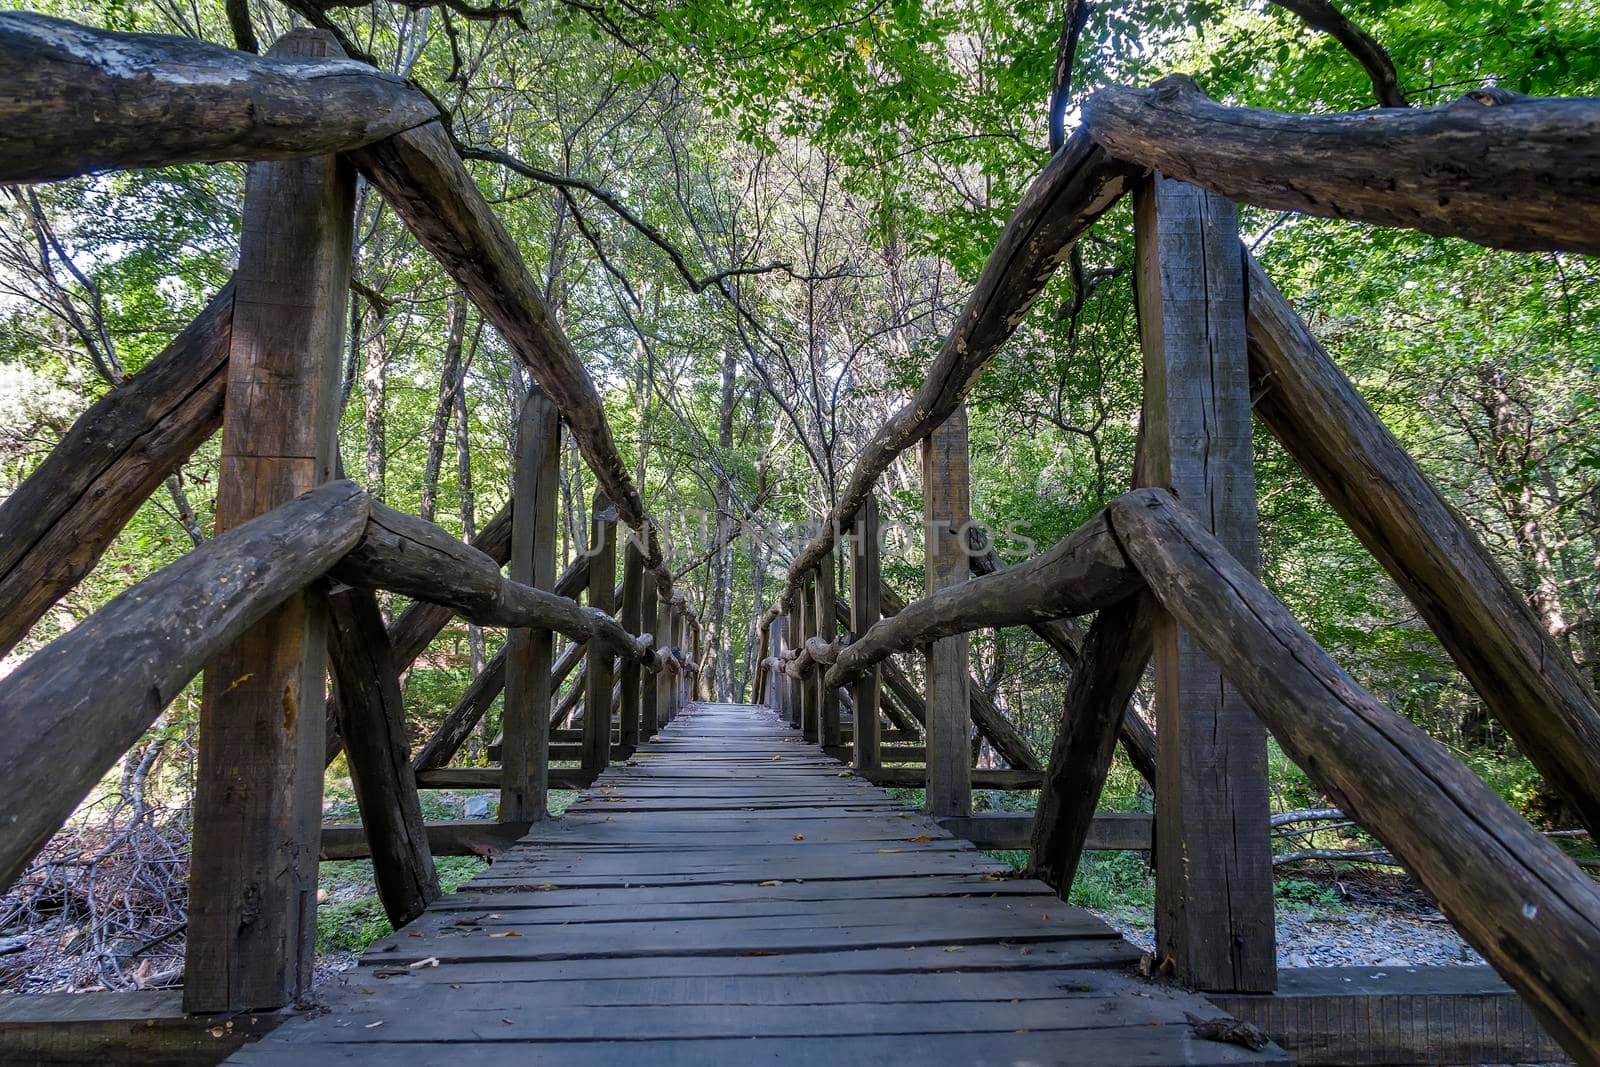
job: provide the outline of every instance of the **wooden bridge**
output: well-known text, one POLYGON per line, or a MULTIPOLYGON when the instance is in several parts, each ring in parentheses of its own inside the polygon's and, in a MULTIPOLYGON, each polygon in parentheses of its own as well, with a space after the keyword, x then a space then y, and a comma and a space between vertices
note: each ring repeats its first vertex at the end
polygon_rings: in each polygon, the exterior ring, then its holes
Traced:
POLYGON ((1130 976, 1139 954, 1094 915, 1064 905, 1044 883, 1017 877, 941 827, 840 768, 765 707, 690 703, 682 715, 623 765, 613 765, 561 819, 540 824, 481 876, 400 932, 370 947, 355 978, 325 998, 329 1011, 290 1021, 228 1062, 251 1065, 402 1062, 475 1064, 972 1063, 1055 1062, 1068 1042, 1077 1062, 1219 1064, 1286 1062, 1275 1047, 1259 1051, 1197 1037, 1191 1020, 1225 1017, 1202 997, 1130 976))
POLYGON ((1185 79, 1100 91, 1021 201, 921 386, 875 433, 752 632, 761 649, 755 708, 704 704, 699 628, 591 379, 425 93, 346 57, 324 32, 294 30, 262 57, 177 38, 109 33, 38 16, 0 13, 0 183, 39 182, 113 168, 250 160, 237 275, 161 356, 90 409, 0 510, 0 648, 10 649, 92 566, 143 500, 220 427, 219 536, 122 594, 31 657, 0 684, 0 887, 10 885, 176 694, 205 674, 182 1002, 18 1001, 0 1007, 0 1060, 209 1062, 279 1020, 238 1062, 729 1061, 1226 1063, 1280 1058, 1246 1031, 1213 1024, 1218 1005, 1259 1020, 1304 1062, 1527 1061, 1559 1055, 1600 1065, 1600 889, 1460 762, 1338 667, 1257 578, 1252 420, 1272 433, 1405 591, 1518 746, 1591 831, 1600 830, 1600 703, 1493 560, 1372 412, 1238 239, 1236 201, 1422 230, 1506 248, 1600 253, 1600 101, 1528 99, 1488 88, 1445 108, 1306 117, 1217 106, 1185 79), (358 171, 477 306, 536 380, 520 408, 509 506, 468 543, 337 478, 336 401, 358 171), (1007 567, 972 526, 963 399, 1080 237, 1124 194, 1133 195, 1145 391, 1135 488, 1037 557, 1007 567), (1511 988, 1411 978, 1351 1009, 1335 975, 1280 975, 1276 967, 1265 762, 1268 733, 1343 810, 1383 842, 1511 988), (376 946, 325 1014, 309 1010, 317 858, 369 856, 396 936, 376 946), (1072 667, 1047 764, 970 680, 967 633, 1028 625, 1072 667), (1153 849, 1157 880, 1155 978, 1129 973, 1134 953, 1095 919, 1062 903, 1086 847, 1153 849), (453 617, 507 629, 506 647, 413 754, 398 677, 453 617), (882 581, 876 483, 911 447, 922 450, 927 595, 904 600, 882 581), (600 485, 586 555, 559 575, 557 465, 567 433, 600 485), (1111 822, 1095 811, 1116 744, 1154 786, 1154 829, 1111 822), (419 788, 498 788, 497 820, 425 824, 419 788), (320 826, 323 769, 343 749, 360 803, 360 826, 320 826), (503 691, 496 766, 450 766, 462 741, 503 691), (458 851, 498 858, 462 895, 442 897, 432 857, 458 851), (982 786, 1041 790, 1033 819, 974 813, 971 791, 982 786), (1032 879, 1010 879, 959 838, 1032 850, 1032 879), (1153 663, 1156 727, 1124 711, 1153 663), (900 811, 874 784, 924 787, 926 815, 900 811), (549 788, 590 790, 562 820, 547 820, 549 788), (412 601, 386 623, 376 590, 412 601), (1010 766, 974 767, 980 743, 1010 766))

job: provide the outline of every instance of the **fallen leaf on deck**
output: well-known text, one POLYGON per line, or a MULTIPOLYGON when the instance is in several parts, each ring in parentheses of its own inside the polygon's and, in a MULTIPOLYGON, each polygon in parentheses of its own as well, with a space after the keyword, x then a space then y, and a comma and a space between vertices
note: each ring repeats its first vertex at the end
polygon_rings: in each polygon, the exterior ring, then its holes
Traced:
POLYGON ((758 887, 768 887, 781 886, 784 882, 781 880, 770 880, 757 883, 758 887))
POLYGON ((429 967, 436 967, 440 966, 440 961, 438 957, 429 957, 409 964, 409 969, 414 970, 429 967))
POLYGON ((523 936, 519 931, 509 930, 490 934, 490 938, 498 938, 519 937, 523 936))
POLYGON ((929 835, 917 835, 909 840, 913 843, 926 843, 932 841, 929 835))
POLYGON ((797 841, 801 841, 805 840, 805 835, 797 833, 793 835, 793 840, 797 841))

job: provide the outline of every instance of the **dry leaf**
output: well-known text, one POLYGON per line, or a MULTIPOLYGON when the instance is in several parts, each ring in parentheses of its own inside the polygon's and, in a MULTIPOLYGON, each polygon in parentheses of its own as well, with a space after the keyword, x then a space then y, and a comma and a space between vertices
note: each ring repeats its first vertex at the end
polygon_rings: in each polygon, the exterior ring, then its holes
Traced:
POLYGON ((519 931, 511 930, 494 933, 488 935, 492 938, 500 938, 519 937, 523 936, 519 931))
POLYGON ((801 841, 805 840, 805 834, 795 833, 792 839, 795 841, 801 841))
POLYGON ((430 967, 436 967, 440 966, 440 961, 438 957, 429 957, 409 964, 409 969, 414 970, 430 967))
POLYGON ((962 946, 956 945, 948 945, 943 948, 945 952, 949 953, 962 951, 962 946))
POLYGON ((782 880, 770 880, 757 883, 758 887, 771 887, 780 886, 784 884, 782 880))
POLYGON ((381 1026, 385 1022, 382 1020, 380 1020, 366 1025, 364 1028, 369 1029, 373 1029, 381 1026))
POLYGON ((909 840, 913 843, 925 843, 930 842, 931 839, 929 835, 917 835, 909 840))
POLYGON ((903 850, 895 849, 878 849, 879 854, 895 854, 900 852, 903 850))

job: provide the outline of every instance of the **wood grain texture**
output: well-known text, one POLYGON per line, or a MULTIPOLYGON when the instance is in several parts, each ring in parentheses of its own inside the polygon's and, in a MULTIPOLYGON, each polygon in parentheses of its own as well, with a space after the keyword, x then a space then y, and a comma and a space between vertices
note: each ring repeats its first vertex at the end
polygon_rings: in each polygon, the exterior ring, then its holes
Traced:
MULTIPOLYGON (((965 631, 932 640, 924 650, 924 688, 927 761, 925 810, 938 817, 971 815, 971 776, 972 752, 969 685, 968 640, 965 631)), ((964 523, 971 512, 968 427, 965 405, 961 405, 921 443, 921 464, 923 496, 925 593, 928 597, 965 584, 971 577, 964 523)))
MULTIPOLYGON (((547 628, 516 627, 508 631, 505 649, 505 687, 499 757, 503 772, 498 817, 503 821, 524 823, 544 818, 547 810, 547 781, 554 633, 547 628)), ((530 383, 517 426, 516 466, 513 472, 511 549, 507 577, 537 589, 556 591, 556 547, 559 523, 560 416, 556 406, 535 383, 530 383)))
POLYGON ((352 149, 438 118, 437 108, 402 79, 340 56, 291 52, 278 48, 260 57, 184 37, 111 32, 26 12, 0 12, 0 67, 7 71, 0 98, 0 184, 52 181, 90 172, 198 162, 299 159, 352 149))
MULTIPOLYGON (((837 657, 833 644, 838 634, 837 610, 838 592, 838 570, 836 553, 830 549, 819 562, 814 592, 814 607, 816 618, 816 640, 824 645, 822 657, 837 657)), ((836 746, 841 743, 840 730, 840 704, 837 687, 828 686, 824 683, 821 670, 816 670, 812 683, 817 687, 818 731, 819 743, 824 746, 836 746)), ((818 665, 832 662, 832 658, 816 658, 818 665)))
MULTIPOLYGON (((1206 990, 1270 992, 1276 977, 1266 738, 1260 722, 1188 633, 1158 612, 1154 641, 1157 794, 1161 804, 1157 827, 1157 937, 1159 953, 1174 962, 1178 978, 1206 990)), ((1137 278, 1144 371, 1140 483, 1169 487, 1251 571, 1258 568, 1250 398, 1244 328, 1244 283, 1238 246, 1236 206, 1214 194, 1155 174, 1134 190, 1137 278)))
POLYGON ((223 1057, 279 1025, 286 1016, 279 1012, 247 1013, 220 1023, 215 1018, 184 1013, 179 990, 117 991, 16 995, 0 997, 0 1063, 57 1067, 134 1063, 156 1067, 211 1067, 223 1057))
POLYGON ((1081 104, 1085 134, 1112 156, 1209 189, 1228 198, 1259 206, 1407 228, 1520 251, 1555 250, 1600 253, 1600 100, 1536 98, 1478 89, 1449 105, 1427 109, 1397 109, 1311 116, 1223 106, 1211 101, 1188 76, 1172 74, 1148 89, 1117 87, 1092 92, 1081 104))
MULTIPOLYGON (((407 669, 438 634, 455 616, 449 607, 424 601, 413 601, 390 625, 390 635, 396 658, 402 669, 407 669)), ((511 507, 503 507, 484 525, 470 542, 473 547, 483 552, 501 566, 510 559, 511 507)), ((574 566, 586 567, 586 560, 580 558, 574 566)), ((580 588, 586 578, 578 577, 576 588, 580 588)), ((573 592, 562 592, 564 596, 573 597, 573 592)))
MULTIPOLYGON (((274 1008, 290 1003, 310 987, 316 900, 316 835, 320 820, 325 737, 326 607, 319 589, 290 597, 207 664, 201 706, 185 972, 185 1005, 191 1012, 274 1008)), ((218 476, 217 527, 225 531, 272 510, 333 477, 340 381, 354 222, 355 172, 341 157, 325 155, 298 161, 251 164, 247 174, 218 476)), ((296 30, 279 39, 271 54, 343 59, 330 34, 296 30)))
POLYGON ((1247 264, 1249 358, 1256 413, 1415 605, 1490 710, 1551 785, 1571 805, 1592 833, 1600 831, 1600 706, 1565 652, 1546 634, 1521 593, 1323 349, 1257 263, 1241 248, 1247 264))
POLYGON ((382 614, 373 594, 369 590, 346 589, 330 597, 329 661, 338 689, 337 710, 344 747, 381 902, 392 925, 398 929, 413 920, 442 895, 427 838, 408 750, 404 705, 382 614))
POLYGON ((174 340, 142 369, 88 408, 73 424, 42 463, 0 504, 0 656, 9 651, 64 594, 86 576, 140 505, 221 425, 227 363, 231 342, 234 285, 230 281, 174 340))
MULTIPOLYGON (((644 631, 644 559, 640 544, 630 531, 624 545, 624 560, 619 623, 629 632, 644 631)), ((641 742, 641 668, 635 661, 624 660, 619 669, 620 702, 618 711, 619 727, 619 745, 626 759, 641 742)))
POLYGON ((0 837, 0 887, 9 887, 32 856, 62 824, 75 807, 211 657, 305 584, 317 578, 356 542, 367 518, 367 497, 351 482, 329 484, 269 514, 221 535, 122 593, 16 668, 0 689, 0 733, 6 744, 0 787, 6 830, 0 837))
POLYGON ((1579 1063, 1600 1062, 1600 973, 1592 964, 1600 953, 1600 889, 1562 851, 1537 832, 1446 748, 1374 698, 1330 658, 1249 571, 1164 490, 1142 490, 1119 497, 1108 509, 1128 551, 1163 606, 1186 626, 1242 693, 1288 755, 1344 810, 1382 841, 1426 890, 1457 929, 1527 1001, 1550 1032, 1579 1063))

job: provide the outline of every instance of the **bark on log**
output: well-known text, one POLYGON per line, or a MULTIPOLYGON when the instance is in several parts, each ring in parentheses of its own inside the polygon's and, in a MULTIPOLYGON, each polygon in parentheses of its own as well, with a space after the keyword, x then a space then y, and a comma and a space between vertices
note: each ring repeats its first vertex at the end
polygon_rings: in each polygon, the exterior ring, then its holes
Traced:
POLYGON ((416 918, 442 894, 426 834, 418 793, 409 763, 403 701, 384 622, 378 605, 370 590, 347 589, 330 597, 329 660, 337 685, 340 728, 380 898, 392 925, 398 929, 416 918))
POLYGON ((646 565, 664 594, 672 590, 670 569, 664 565, 659 537, 614 440, 598 390, 528 272, 514 241, 490 208, 439 123, 432 123, 350 153, 350 158, 404 220, 411 231, 465 290, 557 405, 602 490, 629 526, 644 533, 646 565))
POLYGON ((1069 683, 1034 818, 1031 841, 1033 874, 1067 897, 1090 831, 1128 703, 1139 683, 1151 656, 1155 607, 1148 593, 1141 593, 1101 610, 1091 626, 1083 646, 1083 660, 1069 683))
POLYGON ((789 607, 800 581, 834 545, 835 531, 851 528, 857 511, 879 477, 904 450, 916 444, 950 417, 982 370, 1017 326, 1081 234, 1122 195, 1136 169, 1110 159, 1085 132, 1076 132, 1046 166, 1016 208, 989 257, 977 285, 914 397, 886 421, 862 452, 848 482, 818 534, 806 545, 789 568, 780 597, 762 620, 766 622, 789 607))
POLYGON ((355 484, 343 481, 330 484, 219 536, 121 594, 14 670, 0 690, 0 735, 7 743, 0 761, 0 811, 7 812, 7 832, 0 836, 0 892, 10 884, 94 785, 210 658, 283 600, 325 572, 359 540, 368 516, 368 498, 355 484))
POLYGON ((552 629, 579 641, 598 641, 620 655, 636 658, 649 669, 655 662, 651 640, 630 635, 607 613, 582 606, 555 594, 507 580, 491 558, 459 541, 441 528, 373 501, 371 518, 357 546, 340 562, 336 576, 350 584, 383 588, 445 605, 464 618, 479 625, 541 627, 552 629))
POLYGON ((1050 549, 1031 560, 1003 571, 970 581, 904 606, 897 614, 872 626, 861 638, 842 651, 826 677, 828 685, 845 686, 865 668, 893 654, 916 648, 940 637, 989 627, 1015 625, 1083 614, 1102 608, 1136 591, 1142 585, 1125 560, 1105 513, 1101 513, 1050 549))
POLYGON ((1164 490, 1138 490, 1113 501, 1108 510, 1130 558, 1163 606, 1188 628, 1246 698, 1292 760, 1400 859, 1460 932, 1533 1007, 1554 1036, 1580 1063, 1600 1063, 1600 892, 1570 858, 1531 827, 1447 749, 1366 692, 1323 651, 1277 600, 1164 490))
POLYGON ((1519 591, 1321 347, 1257 263, 1247 254, 1249 352, 1255 412, 1414 604, 1491 711, 1553 787, 1573 807, 1591 832, 1600 832, 1600 708, 1567 654, 1549 637, 1519 591))
POLYGON ((400 78, 353 60, 255 56, 204 42, 174 36, 111 32, 26 12, 0 12, 0 70, 0 184, 53 181, 93 171, 161 166, 189 162, 295 159, 349 150, 439 118, 434 104, 400 78))
POLYGON ((232 324, 234 287, 231 280, 196 318, 147 366, 86 410, 40 466, 0 506, 0 656, 9 651, 44 613, 92 569, 107 547, 146 498, 221 424, 232 324))
MULTIPOLYGON (((404 671, 421 654, 437 635, 456 616, 448 607, 423 601, 415 601, 390 625, 389 632, 397 665, 404 671)), ((488 555, 502 567, 510 557, 511 511, 509 505, 500 510, 468 543, 488 555)), ((573 588, 560 594, 573 598, 586 579, 586 569, 573 588)), ((586 560, 580 558, 574 566, 586 567, 586 560)))
POLYGON ((1463 238, 1483 245, 1525 251, 1564 250, 1600 254, 1600 99, 1535 98, 1482 89, 1444 107, 1311 116, 1223 106, 1211 101, 1187 75, 1171 75, 1148 89, 1116 87, 1093 92, 1081 105, 1087 135, 1112 156, 1251 204, 1463 238))

